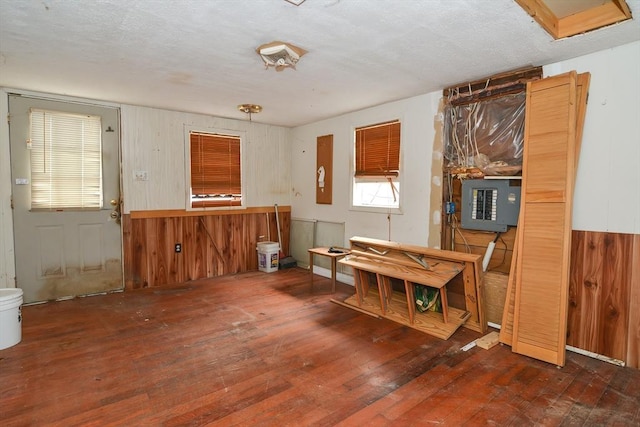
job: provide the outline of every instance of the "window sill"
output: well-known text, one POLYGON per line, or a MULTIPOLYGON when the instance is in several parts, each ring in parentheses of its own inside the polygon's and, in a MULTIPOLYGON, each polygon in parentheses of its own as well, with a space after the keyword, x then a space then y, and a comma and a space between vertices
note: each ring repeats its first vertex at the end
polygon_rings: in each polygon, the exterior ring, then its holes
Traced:
POLYGON ((358 212, 379 213, 397 215, 403 215, 402 209, 399 207, 387 207, 367 206, 363 206, 351 205, 349 209, 351 211, 358 212))

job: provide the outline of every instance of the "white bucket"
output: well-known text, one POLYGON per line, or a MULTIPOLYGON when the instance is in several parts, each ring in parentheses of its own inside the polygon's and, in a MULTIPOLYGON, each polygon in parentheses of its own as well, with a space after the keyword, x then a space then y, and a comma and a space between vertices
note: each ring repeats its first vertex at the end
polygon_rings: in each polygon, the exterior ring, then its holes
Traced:
POLYGON ((276 242, 260 242, 257 244, 258 260, 258 266, 260 271, 267 272, 273 272, 278 270, 279 266, 279 244, 276 242))
POLYGON ((22 337, 21 323, 22 319, 21 314, 21 306, 23 302, 23 293, 22 289, 16 288, 2 288, 0 291, 0 350, 10 347, 20 342, 22 337))

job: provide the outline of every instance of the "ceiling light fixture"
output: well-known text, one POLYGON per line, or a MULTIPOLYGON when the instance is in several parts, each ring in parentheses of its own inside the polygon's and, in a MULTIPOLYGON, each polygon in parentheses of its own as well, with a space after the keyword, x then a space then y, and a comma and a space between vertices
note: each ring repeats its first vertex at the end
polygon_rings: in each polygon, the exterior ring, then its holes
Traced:
POLYGON ((296 5, 294 6, 298 6, 302 4, 305 0, 284 0, 287 2, 296 5))
POLYGON ((250 122, 252 114, 259 113, 263 110, 261 105, 253 104, 241 104, 237 106, 238 110, 246 114, 248 114, 249 118, 250 122))
POLYGON ((274 67, 277 71, 281 71, 287 68, 294 68, 299 60, 308 51, 293 45, 278 41, 274 41, 260 46, 255 50, 261 57, 265 64, 265 68, 274 67))

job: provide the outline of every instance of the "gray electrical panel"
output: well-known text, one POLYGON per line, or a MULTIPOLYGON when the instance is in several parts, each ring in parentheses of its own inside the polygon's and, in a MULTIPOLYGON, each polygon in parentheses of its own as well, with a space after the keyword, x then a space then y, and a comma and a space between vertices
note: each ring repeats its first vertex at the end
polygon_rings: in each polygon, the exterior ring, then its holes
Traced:
POLYGON ((517 225, 520 206, 521 186, 511 186, 508 179, 479 180, 469 179, 462 181, 462 204, 461 208, 462 228, 498 232, 506 232, 508 227, 517 225))

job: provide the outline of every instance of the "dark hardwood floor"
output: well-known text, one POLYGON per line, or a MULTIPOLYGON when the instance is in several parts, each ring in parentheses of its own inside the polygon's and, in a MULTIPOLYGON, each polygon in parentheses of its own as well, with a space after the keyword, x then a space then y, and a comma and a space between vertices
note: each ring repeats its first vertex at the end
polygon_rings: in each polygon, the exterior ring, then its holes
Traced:
POLYGON ((330 280, 316 276, 313 295, 309 293, 309 273, 298 268, 269 273, 256 272, 183 284, 23 307, 23 342, 0 352, 0 426, 161 426, 240 425, 263 426, 324 426, 485 425, 508 426, 544 425, 631 426, 640 424, 640 373, 569 352, 564 369, 512 353, 508 345, 462 352, 460 348, 481 335, 462 328, 445 341, 383 319, 378 319, 330 302, 331 298, 343 300, 354 292, 352 287, 340 284, 335 295, 329 294, 330 280))

